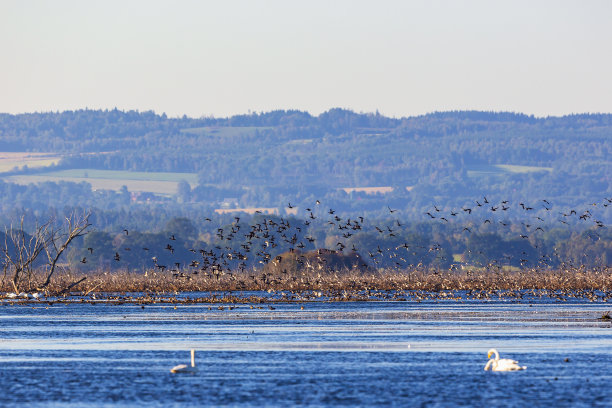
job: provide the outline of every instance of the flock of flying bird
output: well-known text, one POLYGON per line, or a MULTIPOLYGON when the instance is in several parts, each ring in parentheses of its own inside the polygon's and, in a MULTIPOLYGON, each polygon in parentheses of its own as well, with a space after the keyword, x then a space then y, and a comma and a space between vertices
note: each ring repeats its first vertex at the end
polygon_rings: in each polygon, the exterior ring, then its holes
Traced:
MULTIPOLYGON (((497 204, 492 204, 485 195, 482 200, 475 200, 475 206, 467 207, 466 205, 459 210, 450 210, 449 215, 456 218, 461 212, 471 215, 473 211, 481 209, 486 211, 490 211, 491 215, 486 217, 482 222, 485 224, 495 222, 494 213, 503 213, 511 208, 508 200, 504 200, 497 204)), ((559 217, 558 221, 564 224, 568 225, 567 217, 575 216, 582 221, 586 221, 594 217, 591 209, 580 210, 580 216, 577 209, 571 209, 567 211, 558 212, 559 217)), ((434 204, 434 214, 430 211, 424 213, 433 219, 439 219, 440 221, 449 222, 445 214, 437 215, 443 211, 434 204)), ((547 212, 552 211, 552 205, 547 199, 541 199, 541 208, 547 212)), ((537 209, 520 201, 519 206, 525 213, 537 209)), ((612 205, 612 198, 604 198, 603 207, 607 207, 612 205)), ((596 227, 605 227, 604 223, 600 220, 594 219, 593 222, 596 227)), ((544 223, 545 219, 535 214, 531 219, 544 223)), ((496 221, 502 226, 507 227, 511 224, 502 219, 496 221)), ((526 222, 521 223, 528 229, 532 227, 532 223, 526 222)), ((534 231, 543 231, 542 226, 535 226, 534 231)), ((470 232, 469 227, 464 227, 464 231, 470 232)), ((528 238, 528 236, 520 234, 520 238, 528 238)), ((597 206, 599 203, 592 203, 591 206, 597 206)))
MULTIPOLYGON (((151 257, 154 268, 160 271, 170 271, 176 278, 184 278, 201 273, 219 279, 220 276, 262 265, 280 265, 283 259, 283 252, 294 253, 298 268, 319 271, 326 269, 327 257, 307 257, 304 252, 324 247, 320 240, 309 234, 309 227, 315 223, 325 226, 326 234, 337 237, 335 247, 317 250, 341 255, 362 252, 371 263, 362 260, 359 266, 363 268, 391 264, 398 268, 421 266, 422 262, 414 262, 415 256, 432 257, 443 248, 440 244, 434 243, 427 246, 412 242, 401 242, 394 247, 357 248, 351 238, 361 232, 370 232, 382 239, 401 239, 401 228, 403 224, 397 216, 398 210, 388 207, 387 221, 382 225, 374 225, 365 221, 364 217, 342 218, 332 209, 323 210, 318 199, 313 208, 306 208, 303 219, 261 216, 252 218, 253 224, 241 223, 240 216, 235 216, 231 224, 217 229, 215 233, 215 244, 205 249, 189 249, 195 256, 188 264, 160 262, 161 255, 151 257)), ((520 238, 529 240, 530 234, 542 233, 553 217, 565 225, 571 219, 584 222, 592 221, 595 228, 604 228, 604 222, 595 218, 591 208, 600 205, 604 207, 612 206, 612 198, 605 198, 602 203, 593 203, 585 210, 571 209, 564 211, 554 211, 551 202, 545 199, 533 205, 520 202, 514 208, 521 212, 517 218, 523 219, 517 233, 520 238)), ((453 221, 471 216, 469 224, 460 224, 463 233, 472 233, 482 223, 509 228, 514 225, 506 215, 512 206, 507 199, 494 204, 486 196, 471 205, 449 210, 435 204, 431 210, 424 213, 433 221, 459 225, 453 221)), ((172 233, 164 249, 167 256, 175 253, 177 237, 172 233)), ((271 278, 270 274, 263 273, 258 277, 265 282, 271 278)), ((116 251, 112 260, 120 262, 123 255, 116 251)), ((130 230, 123 229, 126 239, 130 230)), ((296 208, 289 202, 288 209, 296 208)), ((94 248, 88 248, 89 253, 93 253, 94 248)), ((207 216, 203 221, 212 222, 207 216)), ((249 275, 256 281, 257 275, 249 275)), ((87 262, 85 256, 81 262, 87 262)))

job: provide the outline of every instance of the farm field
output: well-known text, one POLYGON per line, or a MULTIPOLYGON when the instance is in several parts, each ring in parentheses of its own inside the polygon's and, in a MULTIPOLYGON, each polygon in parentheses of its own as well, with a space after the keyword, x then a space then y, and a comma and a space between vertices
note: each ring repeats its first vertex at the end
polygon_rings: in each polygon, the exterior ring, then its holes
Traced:
POLYGON ((513 173, 524 173, 544 171, 552 172, 554 168, 550 167, 526 166, 505 164, 503 165, 495 165, 493 166, 503 171, 513 173))
POLYGON ((20 168, 26 166, 30 168, 35 168, 44 167, 56 164, 60 161, 61 156, 53 153, 43 153, 21 152, 0 152, 0 172, 5 172, 13 170, 16 167, 20 168))
POLYGON ((496 165, 490 165, 474 166, 470 168, 467 172, 469 177, 476 177, 486 175, 500 175, 509 173, 522 174, 533 172, 541 172, 543 171, 550 172, 554 171, 552 167, 548 167, 528 166, 504 164, 500 164, 496 165))
POLYGON ((192 134, 200 136, 213 136, 228 137, 242 135, 250 135, 254 134, 258 130, 265 130, 272 129, 272 127, 256 126, 207 126, 209 127, 190 128, 182 129, 180 133, 192 134))
POLYGON ((187 181, 192 187, 197 185, 197 174, 193 173, 144 172, 117 171, 107 170, 85 169, 72 169, 68 170, 54 171, 30 175, 20 175, 5 177, 4 180, 23 185, 50 181, 55 182, 63 181, 72 182, 86 182, 90 184, 94 190, 100 189, 105 190, 119 190, 125 185, 129 191, 138 192, 148 192, 165 195, 172 195, 176 193, 178 184, 181 180, 187 181))
POLYGON ((63 178, 66 177, 74 178, 97 179, 124 180, 161 181, 168 181, 177 182, 184 180, 193 185, 197 185, 197 173, 163 172, 143 172, 123 171, 109 170, 87 169, 69 169, 67 170, 52 171, 36 174, 42 176, 63 178))

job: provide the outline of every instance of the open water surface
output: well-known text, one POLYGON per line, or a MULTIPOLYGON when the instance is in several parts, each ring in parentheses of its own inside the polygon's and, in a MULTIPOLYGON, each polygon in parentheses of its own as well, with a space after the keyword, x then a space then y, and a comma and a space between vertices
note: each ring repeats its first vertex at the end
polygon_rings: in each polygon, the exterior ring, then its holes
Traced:
POLYGON ((610 308, 609 304, 584 302, 558 303, 548 300, 526 302, 492 301, 390 302, 322 302, 263 305, 238 305, 230 310, 227 305, 209 304, 187 305, 155 304, 146 306, 79 303, 0 304, 0 406, 105 406, 114 407, 137 406, 420 406, 612 406, 612 322, 597 319, 610 308), (501 356, 515 359, 528 367, 526 371, 498 373, 483 370, 490 347, 498 348, 501 356), (170 374, 170 368, 179 363, 189 363, 189 349, 196 349, 197 374, 170 374))

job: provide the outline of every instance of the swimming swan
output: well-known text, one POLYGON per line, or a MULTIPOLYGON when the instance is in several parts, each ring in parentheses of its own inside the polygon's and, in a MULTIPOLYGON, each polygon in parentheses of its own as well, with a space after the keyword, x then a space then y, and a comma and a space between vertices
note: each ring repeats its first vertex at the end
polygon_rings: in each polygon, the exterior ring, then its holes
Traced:
POLYGON ((488 358, 490 358, 484 368, 485 371, 491 367, 492 371, 510 371, 523 370, 527 368, 526 366, 519 366, 517 361, 509 359, 500 359, 498 353, 496 349, 490 349, 488 352, 488 358), (496 355, 494 359, 491 358, 492 355, 496 355))
POLYGON ((197 367, 195 365, 195 351, 193 348, 191 351, 191 366, 190 366, 183 364, 178 365, 174 367, 169 371, 172 373, 193 373, 198 371, 197 367))

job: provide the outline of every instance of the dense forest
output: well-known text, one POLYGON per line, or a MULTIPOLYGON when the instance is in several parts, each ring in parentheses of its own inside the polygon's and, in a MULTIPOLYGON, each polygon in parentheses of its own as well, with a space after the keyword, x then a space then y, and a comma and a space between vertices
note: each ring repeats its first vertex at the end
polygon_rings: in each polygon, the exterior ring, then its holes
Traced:
POLYGON ((612 195, 612 115, 603 114, 542 118, 510 113, 476 112, 449 112, 402 119, 387 118, 378 114, 358 114, 347 110, 333 109, 316 117, 297 111, 280 111, 223 118, 171 118, 151 112, 91 111, 0 115, 0 151, 33 151, 60 153, 64 158, 57 167, 138 171, 190 172, 198 174, 199 186, 182 193, 188 202, 213 203, 227 197, 237 197, 240 206, 277 207, 288 201, 301 205, 315 197, 333 201, 338 209, 369 211, 384 209, 388 200, 412 217, 422 214, 422 208, 434 202, 457 206, 483 194, 501 199, 526 200, 546 198, 560 204, 572 205, 612 195), (365 194, 345 194, 340 188, 383 186, 394 187, 392 194, 372 199, 365 194), (529 166, 529 171, 509 171, 502 166, 508 166, 529 166))
MULTIPOLYGON (((63 157, 58 164, 44 168, 16 168, 0 176, 33 174, 62 169, 88 169, 197 174, 197 186, 182 181, 174 197, 158 196, 146 202, 135 200, 126 187, 119 190, 93 190, 88 182, 47 182, 25 185, 0 180, 0 219, 6 226, 25 214, 31 227, 36 219, 59 218, 75 209, 92 211, 94 230, 71 254, 73 263, 83 259, 94 240, 99 249, 88 264, 120 265, 114 259, 126 247, 160 247, 157 257, 161 263, 169 235, 180 237, 174 259, 186 264, 192 257, 189 249, 222 247, 236 252, 244 242, 243 238, 221 243, 218 233, 244 222, 243 229, 272 220, 275 226, 285 222, 300 230, 283 231, 289 240, 269 252, 272 257, 303 244, 302 251, 319 248, 358 247, 363 253, 375 249, 388 254, 410 241, 419 248, 399 261, 389 255, 369 265, 401 267, 422 264, 450 267, 457 261, 483 265, 493 260, 515 266, 547 263, 553 266, 568 262, 607 266, 612 255, 612 241, 608 228, 612 218, 612 114, 589 114, 542 118, 507 112, 442 112, 407 118, 389 118, 376 113, 362 114, 343 109, 332 109, 317 116, 302 111, 277 111, 220 118, 170 118, 150 112, 85 110, 14 115, 0 114, 0 152, 49 152, 63 157), (239 215, 214 213, 221 208, 276 208, 276 215, 263 219, 263 214, 239 215), (363 217, 360 231, 344 231, 336 227, 363 217)), ((133 251, 120 264, 132 268, 150 267, 151 254, 133 251)))

